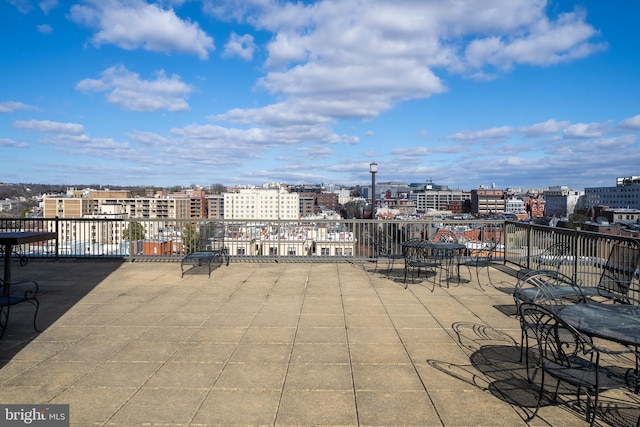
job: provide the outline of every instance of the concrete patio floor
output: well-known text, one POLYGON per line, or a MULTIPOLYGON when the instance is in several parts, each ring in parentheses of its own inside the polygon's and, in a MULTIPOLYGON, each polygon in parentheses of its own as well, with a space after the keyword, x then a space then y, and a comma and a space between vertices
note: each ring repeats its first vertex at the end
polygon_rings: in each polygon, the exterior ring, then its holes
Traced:
MULTIPOLYGON (((498 268, 490 271, 496 287, 485 284, 483 292, 475 282, 434 287, 430 281, 410 284, 407 290, 397 279, 403 272, 396 268, 389 279, 369 263, 236 263, 218 268, 208 277, 205 270, 194 269, 181 278, 179 264, 79 260, 54 262, 34 260, 24 267, 14 266, 14 279, 36 279, 40 286, 39 334, 31 328, 32 306, 13 306, 7 331, 0 341, 0 404, 69 404, 71 426, 136 426, 143 425, 192 426, 472 426, 522 426, 537 402, 537 386, 528 383, 519 355, 520 326, 514 314, 512 293, 516 278, 498 268)), ((634 425, 640 411, 640 398, 624 389, 602 401, 610 408, 596 417, 600 425, 634 425)), ((561 395, 562 404, 545 405, 530 425, 584 426, 584 407, 573 406, 575 395, 561 395)))

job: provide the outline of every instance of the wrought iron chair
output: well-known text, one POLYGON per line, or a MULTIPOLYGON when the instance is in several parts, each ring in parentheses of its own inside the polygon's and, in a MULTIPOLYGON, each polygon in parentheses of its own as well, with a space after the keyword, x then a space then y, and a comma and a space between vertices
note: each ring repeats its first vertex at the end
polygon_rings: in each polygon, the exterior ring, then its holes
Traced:
MULTIPOLYGON (((596 286, 583 286, 582 290, 586 297, 599 302, 612 302, 617 303, 630 304, 637 301, 637 295, 640 290, 640 244, 636 241, 624 241, 613 244, 608 257, 604 265, 598 265, 598 263, 593 261, 596 267, 601 267, 602 271, 598 273, 599 277, 596 286)), ((589 273, 581 275, 585 279, 589 273)))
MULTIPOLYGON (((572 279, 560 273, 553 271, 533 271, 533 270, 520 277, 515 287, 513 295, 515 303, 519 313, 520 306, 525 303, 533 303, 547 307, 555 307, 567 304, 582 303, 586 302, 586 297, 582 294, 581 289, 572 279)), ((536 325, 529 323, 527 318, 519 316, 521 328, 520 355, 520 362, 525 359, 527 378, 531 382, 529 359, 529 338, 536 339, 536 325)))
POLYGON ((39 307, 39 301, 37 297, 39 287, 35 281, 28 281, 12 283, 6 282, 0 278, 0 339, 4 334, 9 320, 11 307, 23 303, 28 303, 34 306, 35 310, 33 322, 33 326, 36 331, 40 332, 36 324, 39 307))
POLYGON ((492 240, 476 244, 478 245, 467 244, 467 253, 463 256, 458 258, 457 267, 457 273, 460 278, 460 267, 463 266, 467 267, 471 279, 471 268, 475 269, 476 278, 480 289, 484 290, 484 289, 480 280, 480 272, 483 268, 487 270, 487 276, 489 284, 493 286, 489 268, 492 264, 498 244, 498 242, 492 240))
POLYGON ((540 389, 536 408, 527 421, 531 421, 537 415, 542 403, 545 387, 545 380, 547 375, 556 379, 557 383, 553 398, 554 402, 559 394, 559 387, 562 382, 569 384, 577 388, 577 399, 580 404, 581 390, 585 390, 587 396, 586 419, 593 426, 599 398, 602 391, 626 387, 625 374, 625 369, 610 365, 603 365, 601 355, 635 354, 633 350, 626 348, 618 351, 608 350, 598 346, 589 338, 564 322, 550 310, 540 305, 529 303, 522 303, 519 308, 520 316, 533 326, 540 356, 541 380, 540 389))
POLYGON ((198 244, 196 250, 184 256, 181 261, 181 277, 184 276, 186 266, 191 266, 191 268, 198 266, 207 265, 209 277, 217 264, 221 265, 224 264, 229 265, 229 258, 228 249, 225 245, 225 236, 226 232, 224 223, 216 222, 206 222, 199 225, 198 244))
POLYGON ((443 260, 441 253, 433 249, 433 246, 426 240, 417 239, 405 242, 404 250, 405 262, 405 288, 408 288, 407 273, 411 269, 412 278, 419 277, 422 269, 425 269, 425 278, 428 270, 434 274, 434 290, 438 273, 436 270, 441 269, 443 260))
POLYGON ((562 265, 571 262, 571 246, 566 242, 560 242, 554 244, 546 249, 542 253, 535 256, 534 260, 536 264, 536 269, 540 270, 552 268, 558 271, 562 265))
POLYGON ((390 273, 394 266, 396 261, 403 260, 405 257, 401 249, 400 243, 394 241, 389 234, 379 234, 373 238, 373 242, 375 253, 375 266, 374 273, 376 273, 378 269, 378 263, 380 259, 387 259, 387 265, 386 276, 389 277, 390 273))

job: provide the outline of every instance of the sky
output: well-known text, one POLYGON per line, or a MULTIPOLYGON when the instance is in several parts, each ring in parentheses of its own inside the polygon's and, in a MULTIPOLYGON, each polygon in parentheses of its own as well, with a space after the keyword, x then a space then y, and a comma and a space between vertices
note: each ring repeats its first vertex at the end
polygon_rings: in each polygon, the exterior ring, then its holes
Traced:
POLYGON ((377 182, 434 183, 465 190, 494 186, 498 188, 541 189, 561 185, 582 191, 585 187, 614 186, 616 177, 640 175, 640 25, 640 2, 624 0, 334 0, 312 1, 256 0, 0 0, 0 182, 78 185, 91 184, 131 186, 260 185, 264 183, 370 185, 369 163, 378 163, 377 182))

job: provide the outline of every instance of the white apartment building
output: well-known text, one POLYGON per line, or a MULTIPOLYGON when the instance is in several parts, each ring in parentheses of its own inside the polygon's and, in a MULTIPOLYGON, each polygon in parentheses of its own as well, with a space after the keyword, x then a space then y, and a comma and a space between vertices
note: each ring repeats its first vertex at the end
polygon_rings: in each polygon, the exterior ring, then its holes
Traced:
POLYGON ((232 256, 280 256, 284 257, 309 256, 327 257, 332 256, 353 256, 356 240, 353 232, 341 232, 334 230, 330 230, 322 226, 293 224, 280 227, 269 227, 244 225, 230 233, 225 242, 232 256))
POLYGON ((505 200, 505 213, 516 214, 521 214, 526 213, 524 202, 522 199, 512 198, 505 200))
POLYGON ((351 201, 351 197, 350 190, 346 189, 341 189, 338 191, 333 192, 337 194, 338 194, 338 203, 343 205, 351 201))
POLYGON ((294 220, 299 219, 299 195, 296 193, 290 193, 283 189, 245 188, 233 193, 224 193, 224 219, 251 220, 294 220))

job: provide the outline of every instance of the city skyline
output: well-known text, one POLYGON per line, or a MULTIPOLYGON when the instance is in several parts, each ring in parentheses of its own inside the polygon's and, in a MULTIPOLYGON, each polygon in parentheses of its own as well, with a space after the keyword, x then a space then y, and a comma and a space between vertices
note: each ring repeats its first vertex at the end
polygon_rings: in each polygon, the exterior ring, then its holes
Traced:
POLYGON ((534 189, 563 185, 579 190, 589 187, 614 186, 616 177, 639 175, 640 154, 639 61, 640 30, 634 21, 640 8, 635 2, 492 0, 484 2, 333 1, 163 1, 121 0, 62 2, 55 0, 0 0, 3 66, 0 70, 0 152, 4 161, 0 182, 36 182, 48 184, 102 183, 122 186, 257 185, 261 182, 332 183, 348 186, 369 184, 369 162, 378 163, 377 181, 432 182, 465 190, 484 187, 534 189))

